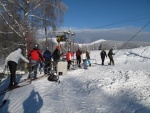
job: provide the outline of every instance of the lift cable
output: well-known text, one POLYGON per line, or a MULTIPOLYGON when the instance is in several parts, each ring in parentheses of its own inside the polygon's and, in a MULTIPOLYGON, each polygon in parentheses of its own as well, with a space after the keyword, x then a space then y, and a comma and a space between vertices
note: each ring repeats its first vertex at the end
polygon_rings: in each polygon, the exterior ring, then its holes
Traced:
POLYGON ((137 33, 130 38, 127 42, 123 44, 119 50, 115 52, 115 54, 121 49, 134 38, 147 26, 148 26, 149 23, 150 25, 150 21, 146 23, 137 33))

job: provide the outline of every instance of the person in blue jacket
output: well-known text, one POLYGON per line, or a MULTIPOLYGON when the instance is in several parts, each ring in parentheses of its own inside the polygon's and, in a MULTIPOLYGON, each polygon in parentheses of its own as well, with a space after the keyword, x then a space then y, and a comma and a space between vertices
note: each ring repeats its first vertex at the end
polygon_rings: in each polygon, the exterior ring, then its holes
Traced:
POLYGON ((43 54, 43 57, 45 61, 44 64, 45 62, 44 69, 44 74, 48 74, 50 70, 51 66, 51 61, 52 55, 49 49, 47 48, 49 47, 47 47, 43 54))

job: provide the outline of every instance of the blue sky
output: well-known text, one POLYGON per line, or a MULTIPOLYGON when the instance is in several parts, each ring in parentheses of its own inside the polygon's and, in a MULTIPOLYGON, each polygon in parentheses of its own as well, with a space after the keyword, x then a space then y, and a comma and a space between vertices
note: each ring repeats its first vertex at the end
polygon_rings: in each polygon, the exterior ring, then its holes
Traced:
MULTIPOLYGON (((127 20, 133 18, 140 18, 149 16, 149 21, 150 19, 150 0, 63 0, 64 2, 68 7, 68 9, 65 15, 64 20, 64 27, 68 27, 85 28, 95 28, 100 27, 104 25, 110 24, 115 22, 119 22, 123 20, 127 20)), ((148 22, 148 19, 145 19, 137 21, 124 24, 128 26, 130 25, 133 25, 141 27, 147 22, 148 22)), ((123 25, 116 25, 119 26, 125 26, 123 25)), ((108 28, 112 27, 114 26, 110 26, 108 28)))
MULTIPOLYGON (((124 38, 113 39, 112 37, 112 40, 128 40, 133 35, 139 31, 144 25, 150 21, 150 0, 63 0, 63 1, 67 6, 68 8, 66 13, 65 14, 64 18, 64 22, 61 27, 67 28, 70 29, 71 27, 72 31, 76 32, 78 38, 81 37, 75 30, 80 30, 80 34, 83 29, 84 33, 82 31, 82 39, 86 33, 90 28, 90 31, 105 30, 103 29, 107 30, 114 29, 119 29, 119 27, 121 31, 125 30, 123 34, 130 32, 132 27, 132 29, 135 32, 127 38, 122 39, 124 38), (131 29, 128 32, 127 29, 131 29)), ((150 23, 146 28, 142 30, 143 32, 150 33, 150 23)), ((148 38, 144 39, 145 35, 142 38, 143 41, 150 41, 150 35, 150 34, 145 34, 147 35, 145 36, 149 35, 149 40, 148 38)), ((86 39, 92 37, 87 37, 87 35, 85 35, 86 39)), ((106 38, 106 40, 111 40, 111 38, 106 38)), ((105 39, 105 35, 101 38, 105 39)))

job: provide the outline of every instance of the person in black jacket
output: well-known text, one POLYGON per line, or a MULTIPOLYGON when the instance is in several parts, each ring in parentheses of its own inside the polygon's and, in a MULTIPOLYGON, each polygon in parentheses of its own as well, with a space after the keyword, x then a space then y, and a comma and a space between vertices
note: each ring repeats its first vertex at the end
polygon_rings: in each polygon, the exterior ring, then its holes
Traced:
POLYGON ((52 56, 53 56, 54 64, 54 68, 57 73, 57 65, 60 60, 60 57, 64 54, 60 52, 60 46, 56 46, 56 48, 53 53, 52 56))
POLYGON ((106 53, 107 52, 103 49, 100 54, 101 55, 102 65, 104 65, 105 57, 107 57, 106 53))
POLYGON ((110 49, 108 53, 108 56, 110 60, 110 63, 107 64, 110 65, 112 64, 113 65, 115 65, 114 62, 113 55, 116 55, 113 53, 113 49, 110 49))
POLYGON ((47 48, 49 47, 47 47, 43 54, 43 57, 45 61, 44 64, 45 62, 44 69, 44 74, 48 74, 50 70, 51 66, 51 61, 52 55, 49 49, 47 48))

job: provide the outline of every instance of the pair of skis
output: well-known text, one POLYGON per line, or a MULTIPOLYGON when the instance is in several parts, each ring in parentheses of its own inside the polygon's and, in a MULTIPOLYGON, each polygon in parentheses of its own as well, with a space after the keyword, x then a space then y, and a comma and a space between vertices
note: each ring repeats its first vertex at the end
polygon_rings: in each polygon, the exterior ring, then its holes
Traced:
POLYGON ((2 91, 0 91, 0 95, 9 91, 13 90, 13 89, 19 88, 31 84, 32 81, 36 81, 36 80, 39 80, 40 78, 43 78, 45 75, 42 75, 34 79, 23 79, 23 80, 19 81, 19 83, 17 85, 10 88, 10 87, 8 87, 2 91), (26 81, 29 82, 27 84, 23 84, 24 82, 26 82, 26 81), (23 85, 22 85, 23 84, 23 85))
MULTIPOLYGON (((26 79, 27 83, 23 84, 23 82, 20 82, 16 85, 11 87, 7 87, 7 88, 1 91, 0 90, 0 95, 1 95, 9 91, 11 91, 18 88, 31 84, 31 81, 27 81, 26 79)), ((25 82, 25 81, 24 80, 24 82, 25 82)))

